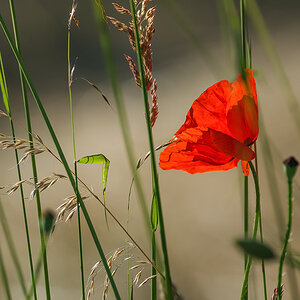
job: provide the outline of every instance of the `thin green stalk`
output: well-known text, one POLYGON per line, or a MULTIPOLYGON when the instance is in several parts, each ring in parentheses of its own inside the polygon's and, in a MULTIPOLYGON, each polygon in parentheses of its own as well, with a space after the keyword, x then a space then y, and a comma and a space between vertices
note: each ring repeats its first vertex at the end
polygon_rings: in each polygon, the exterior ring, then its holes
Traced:
MULTIPOLYGON (((244 0, 240 0, 240 51, 240 65, 242 74, 244 75, 244 71, 245 69, 248 65, 246 51, 247 53, 246 47, 248 46, 246 37, 247 35, 247 31, 245 13, 245 2, 244 0)), ((248 236, 248 213, 249 215, 248 208, 248 176, 245 176, 244 187, 244 234, 245 240, 248 236)), ((247 263, 250 258, 249 256, 245 254, 244 258, 245 262, 244 267, 244 271, 246 274, 247 268, 247 263)), ((246 289, 244 296, 244 300, 248 300, 248 288, 246 289)), ((248 287, 248 276, 244 282, 247 287, 248 287)))
POLYGON ((7 300, 12 300, 11 292, 10 291, 9 282, 8 280, 6 271, 3 258, 2 256, 1 247, 0 250, 0 268, 1 276, 4 288, 6 295, 7 300))
POLYGON ((149 213, 148 208, 146 204, 145 197, 142 186, 141 182, 140 177, 136 169, 136 160, 132 145, 133 145, 133 141, 131 136, 130 131, 126 110, 120 87, 112 48, 107 25, 102 16, 103 12, 101 8, 96 5, 95 1, 93 1, 94 8, 97 18, 99 24, 100 32, 100 41, 105 59, 106 64, 107 68, 110 78, 114 95, 118 116, 120 123, 121 130, 124 140, 126 150, 131 171, 135 181, 139 202, 141 208, 147 234, 150 241, 151 237, 151 225, 149 221, 149 213))
POLYGON ((18 257, 15 245, 12 238, 12 235, 9 228, 7 219, 2 205, 2 201, 0 201, 0 221, 8 247, 10 253, 17 272, 17 273, 24 295, 26 295, 26 288, 25 281, 24 277, 19 258, 18 257))
MULTIPOLYGON (((251 161, 249 161, 249 163, 253 177, 255 186, 256 198, 256 207, 253 232, 252 238, 255 239, 257 234, 258 227, 260 218, 260 193, 258 177, 257 177, 255 169, 251 161)), ((249 274, 252 262, 252 256, 249 256, 244 274, 244 278, 241 295, 241 300, 245 300, 247 296, 248 292, 248 282, 249 274)))
MULTIPOLYGON (((40 272, 43 264, 43 252, 41 248, 40 249, 37 261, 35 266, 35 270, 34 272, 36 280, 37 283, 38 281, 40 276, 40 272)), ((27 291, 26 299, 30 300, 32 297, 34 292, 34 288, 32 284, 31 286, 28 292, 27 291)), ((45 243, 47 249, 48 239, 49 241, 49 239, 47 235, 46 234, 45 243)))
MULTIPOLYGON (((245 240, 248 239, 248 232, 249 222, 248 217, 249 213, 248 196, 248 176, 244 176, 244 238, 245 240)), ((244 259, 244 268, 246 269, 247 262, 248 256, 245 252, 244 259)))
POLYGON ((247 43, 247 31, 245 13, 245 0, 240 0, 240 23, 241 41, 241 46, 240 61, 240 65, 242 69, 242 72, 248 66, 247 61, 247 49, 246 51, 247 43))
MULTIPOLYGON (((277 221, 276 222, 278 229, 279 240, 283 242, 284 236, 284 230, 285 224, 279 190, 278 188, 277 179, 275 175, 275 167, 273 159, 273 155, 271 151, 271 147, 269 138, 266 132, 266 130, 262 116, 260 118, 260 124, 261 144, 263 148, 264 156, 263 161, 265 165, 265 170, 267 170, 267 177, 269 189, 270 192, 275 215, 277 221)), ((295 268, 291 261, 290 255, 292 255, 290 249, 287 249, 288 252, 287 259, 289 262, 289 266, 287 269, 287 276, 289 283, 290 290, 292 295, 292 299, 296 300, 300 299, 300 296, 295 268)), ((272 144, 273 151, 276 147, 272 144)), ((278 159, 281 156, 277 153, 278 159)))
MULTIPOLYGON (((74 119, 73 107, 72 94, 71 86, 72 82, 71 74, 70 55, 70 34, 71 30, 69 25, 68 31, 67 46, 67 52, 68 74, 68 89, 69 93, 70 109, 71 123, 72 131, 73 153, 74 163, 75 179, 76 191, 76 195, 79 193, 78 188, 77 165, 76 150, 75 136, 74 119)), ((81 279, 82 299, 85 299, 85 290, 84 269, 83 257, 82 236, 81 226, 80 211, 80 207, 78 199, 77 200, 77 215, 78 231, 79 251, 80 261, 81 279)))
MULTIPOLYGON (((85 287, 84 270, 83 251, 82 234, 81 225, 80 208, 80 204, 77 198, 77 214, 78 232, 79 248, 80 262, 81 278, 82 298, 84 300, 85 298, 85 287)), ((79 193, 78 188, 77 166, 77 164, 76 159, 74 163, 75 175, 75 179, 77 195, 79 193)))
MULTIPOLYGON (((10 105, 9 101, 8 92, 5 76, 3 63, 1 53, 0 51, 0 85, 4 104, 6 108, 7 112, 7 114, 11 117, 10 105)), ((11 252, 11 253, 17 272, 18 276, 24 295, 26 295, 26 287, 23 273, 21 267, 20 263, 16 254, 16 251, 11 252)), ((25 228, 26 232, 27 240, 28 241, 29 234, 27 222, 27 218, 24 197, 23 186, 21 185, 20 184, 21 200, 23 210, 23 214, 25 223, 25 228)), ((19 162, 18 153, 16 149, 15 150, 15 155, 17 167, 18 177, 18 181, 22 180, 21 174, 20 167, 18 163, 19 162)), ((14 125, 12 120, 10 117, 10 124, 13 140, 15 143, 15 134, 14 125)), ((27 243, 30 247, 30 241, 29 244, 27 243)), ((31 250, 29 253, 31 254, 31 250)))
MULTIPOLYGON (((293 186, 292 179, 288 179, 288 220, 287 227, 285 235, 283 247, 281 253, 279 266, 278 275, 278 279, 277 290, 281 292, 282 275, 283 267, 286 254, 291 231, 292 223, 292 208, 293 210, 292 202, 293 190, 293 186)), ((279 292, 278 299, 281 300, 282 298, 282 293, 279 292)))
MULTIPOLYGON (((40 241, 42 249, 44 249, 43 263, 44 267, 45 287, 47 300, 51 300, 49 277, 48 270, 47 255, 45 246, 44 235, 43 230, 41 226, 42 217, 41 208, 41 204, 39 191, 37 191, 36 196, 36 200, 38 219, 38 223, 40 235, 40 241)), ((30 143, 30 147, 32 150, 34 146, 32 136, 32 131, 30 113, 27 96, 24 78, 19 64, 20 77, 22 89, 22 93, 24 105, 27 127, 28 132, 28 136, 30 143)), ((21 60, 21 58, 18 34, 14 6, 13 0, 10 0, 11 16, 12 16, 14 33, 15 41, 15 47, 18 52, 21 60)), ((37 184, 38 180, 36 163, 34 154, 31 154, 31 158, 33 178, 34 184, 37 184)))
POLYGON ((165 232, 163 215, 160 194, 158 177, 156 163, 155 154, 150 117, 147 90, 146 91, 145 74, 142 59, 140 45, 140 34, 138 28, 136 16, 136 10, 134 1, 130 0, 130 4, 135 33, 136 49, 138 61, 139 69, 141 76, 141 84, 143 95, 144 105, 145 109, 146 121, 148 136, 151 160, 152 173, 154 184, 155 198, 156 196, 158 210, 160 230, 162 248, 163 252, 164 260, 166 283, 167 299, 173 299, 172 283, 171 279, 167 247, 165 232))
MULTIPOLYGON (((44 108, 35 88, 25 68, 21 57, 13 42, 6 25, 0 12, 0 24, 13 52, 20 67, 32 94, 35 101, 39 109, 46 124, 50 134, 54 143, 60 158, 63 164, 68 177, 71 184, 75 193, 77 193, 76 184, 62 149, 52 126, 44 108)), ((120 296, 110 270, 107 263, 105 256, 93 225, 83 201, 80 194, 78 194, 78 200, 92 236, 98 251, 111 284, 112 288, 117 300, 119 300, 120 296)))
MULTIPOLYGON (((157 278, 155 277, 153 277, 151 281, 151 300, 156 300, 157 298, 157 278)), ((155 264, 156 262, 156 243, 155 230, 153 230, 152 233, 151 249, 152 253, 152 260, 155 264)), ((152 265, 152 274, 150 275, 154 276, 157 274, 156 271, 156 270, 152 265)))

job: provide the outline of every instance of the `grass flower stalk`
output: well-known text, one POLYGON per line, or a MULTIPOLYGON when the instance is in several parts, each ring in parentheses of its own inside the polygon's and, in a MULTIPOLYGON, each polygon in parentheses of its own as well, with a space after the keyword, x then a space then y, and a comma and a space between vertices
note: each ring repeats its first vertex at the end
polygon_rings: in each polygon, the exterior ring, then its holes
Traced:
MULTIPOLYGON (((10 232, 8 228, 7 221, 5 217, 3 208, 1 203, 1 209, 3 217, 3 221, 2 225, 6 235, 8 244, 18 276, 21 286, 24 295, 26 295, 26 288, 25 281, 23 273, 20 262, 18 258, 16 250, 12 240, 10 232)), ((5 76, 3 63, 1 53, 0 54, 0 67, 1 65, 0 73, 0 83, 2 95, 5 107, 6 107, 7 113, 10 117, 10 126, 13 139, 13 142, 15 142, 15 135, 14 124, 11 115, 8 93, 5 76)), ((22 183, 20 187, 21 200, 26 236, 28 251, 31 270, 33 270, 32 258, 31 251, 30 241, 25 203, 24 193, 22 183)), ((18 153, 17 149, 15 149, 15 156, 17 167, 18 181, 20 182, 22 179, 20 167, 18 153)), ((33 280, 34 282, 34 275, 33 280)))
MULTIPOLYGON (((43 259, 44 273, 46 294, 47 300, 51 300, 50 287, 49 276, 48 271, 47 254, 45 246, 45 243, 43 231, 41 227, 41 222, 42 218, 40 196, 39 191, 37 191, 36 196, 36 201, 38 218, 38 222, 40 237, 41 248, 44 249, 43 254, 44 254, 43 259)), ((28 137, 30 144, 31 150, 34 147, 32 135, 32 130, 30 114, 24 77, 19 64, 20 79, 21 83, 23 100, 28 133, 28 137)), ((10 4, 11 14, 14 32, 15 44, 16 49, 19 53, 21 58, 17 26, 15 13, 14 4, 13 0, 9 0, 10 4)), ((38 181, 36 162, 34 154, 31 154, 31 158, 33 179, 35 185, 38 181)), ((31 270, 32 278, 34 277, 33 268, 31 264, 31 270)), ((36 291, 35 294, 36 297, 36 291)))
POLYGON ((163 216, 160 194, 155 154, 152 132, 149 107, 148 98, 146 87, 145 75, 142 60, 140 45, 140 36, 137 23, 136 14, 136 10, 134 1, 130 0, 130 5, 133 22, 135 33, 136 49, 139 68, 141 76, 141 86, 142 90, 145 109, 146 121, 147 128, 151 159, 151 163, 155 195, 157 201, 157 205, 159 222, 161 241, 164 260, 166 282, 167 300, 173 299, 172 283, 171 279, 167 247, 163 216))
MULTIPOLYGON (((68 87, 70 107, 70 112, 72 132, 73 153, 74 163, 75 182, 76 188, 76 197, 79 193, 78 188, 77 163, 76 150, 75 135, 74 118, 73 107, 72 92, 71 88, 73 79, 72 77, 75 65, 71 71, 70 52, 71 25, 72 21, 75 16, 74 16, 77 5, 73 3, 68 26, 67 43, 67 61, 68 83, 68 87)), ((83 256, 82 233, 81 226, 80 207, 79 202, 77 197, 77 214, 78 234, 79 252, 80 262, 81 284, 81 289, 82 299, 85 299, 85 290, 84 267, 83 256)))
MULTIPOLYGON (((41 101, 35 88, 25 68, 21 57, 19 52, 16 48, 9 33, 6 25, 0 12, 0 23, 3 31, 6 37, 25 78, 30 90, 37 105, 45 122, 54 143, 60 158, 65 168, 68 177, 74 191, 76 194, 76 184, 62 149, 49 119, 41 101)), ((96 232, 80 194, 78 194, 78 200, 90 231, 99 254, 101 258, 106 272, 111 283, 112 288, 114 293, 117 300, 121 299, 114 280, 112 276, 111 272, 108 266, 106 259, 96 232)))

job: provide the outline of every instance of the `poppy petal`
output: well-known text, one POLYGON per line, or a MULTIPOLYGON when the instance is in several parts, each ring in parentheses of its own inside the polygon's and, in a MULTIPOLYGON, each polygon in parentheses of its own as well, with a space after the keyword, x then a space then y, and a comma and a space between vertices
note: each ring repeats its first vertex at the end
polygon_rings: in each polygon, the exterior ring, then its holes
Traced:
POLYGON ((227 126, 226 108, 232 92, 232 84, 226 80, 223 80, 210 87, 197 98, 192 105, 192 106, 187 114, 185 123, 181 127, 176 134, 179 134, 189 128, 198 127, 204 127, 211 128, 218 131, 230 134, 230 132, 227 126))
POLYGON ((227 124, 232 136, 238 140, 248 145, 252 144, 257 138, 258 134, 258 111, 256 91, 255 80, 253 76, 253 71, 247 68, 245 71, 246 80, 246 84, 241 74, 239 75, 237 79, 232 85, 233 89, 230 98, 227 109, 227 124))
POLYGON ((223 153, 241 160, 244 160, 249 161, 255 158, 255 152, 251 150, 248 146, 229 136, 223 133, 212 130, 210 130, 212 140, 217 149, 223 153))
POLYGON ((231 132, 231 135, 239 141, 248 145, 252 144, 257 138, 258 134, 258 110, 252 98, 244 96, 238 103, 229 110, 227 116, 227 120, 228 126, 231 132))
POLYGON ((219 151, 215 146, 212 140, 210 130, 206 128, 201 128, 191 128, 178 135, 177 140, 172 143, 161 153, 159 165, 163 170, 175 169, 182 170, 192 174, 220 170, 228 170, 237 166, 238 160, 226 154, 219 151))

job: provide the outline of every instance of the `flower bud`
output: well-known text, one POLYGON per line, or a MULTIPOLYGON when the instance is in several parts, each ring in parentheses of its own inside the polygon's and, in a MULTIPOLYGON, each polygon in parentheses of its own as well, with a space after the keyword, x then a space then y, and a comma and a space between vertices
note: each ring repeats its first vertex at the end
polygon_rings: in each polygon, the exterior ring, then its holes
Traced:
POLYGON ((284 167, 285 172, 288 180, 291 181, 293 178, 297 170, 299 163, 293 156, 291 156, 283 161, 284 167))

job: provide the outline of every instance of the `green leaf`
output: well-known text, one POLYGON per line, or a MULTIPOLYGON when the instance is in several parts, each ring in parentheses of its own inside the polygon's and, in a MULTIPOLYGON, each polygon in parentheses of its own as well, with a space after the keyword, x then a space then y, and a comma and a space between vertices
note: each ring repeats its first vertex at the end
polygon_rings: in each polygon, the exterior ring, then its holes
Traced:
MULTIPOLYGON (((96 164, 101 163, 103 164, 102 171, 102 184, 103 200, 105 205, 106 205, 105 196, 106 192, 106 188, 107 184, 108 173, 110 162, 103 154, 93 154, 95 155, 91 155, 83 157, 77 161, 78 163, 85 164, 96 164)), ((108 227, 108 223, 106 209, 105 210, 105 217, 107 225, 108 227)))
POLYGON ((105 22, 108 23, 108 22, 105 10, 103 5, 101 1, 99 0, 95 0, 96 3, 99 7, 102 13, 102 16, 105 22))
POLYGON ((0 84, 3 100, 5 106, 8 114, 10 114, 10 109, 8 97, 7 85, 6 84, 5 76, 3 63, 1 53, 0 54, 0 67, 1 65, 0 74, 0 84))
POLYGON ((158 223, 158 217, 157 204, 155 194, 155 192, 153 192, 153 195, 151 209, 151 220, 152 230, 155 231, 156 231, 158 223))
POLYGON ((270 247, 265 244, 260 242, 260 241, 252 239, 238 239, 236 243, 244 252, 254 257, 261 259, 271 259, 275 258, 275 256, 274 252, 270 247))

